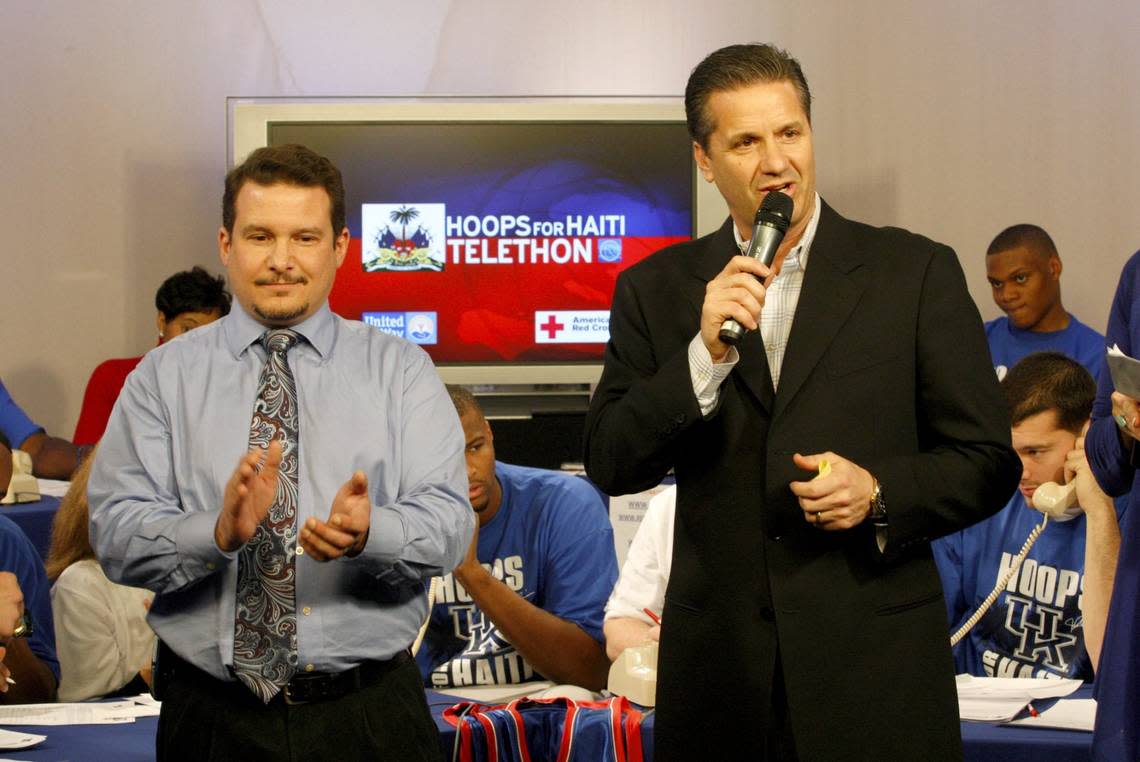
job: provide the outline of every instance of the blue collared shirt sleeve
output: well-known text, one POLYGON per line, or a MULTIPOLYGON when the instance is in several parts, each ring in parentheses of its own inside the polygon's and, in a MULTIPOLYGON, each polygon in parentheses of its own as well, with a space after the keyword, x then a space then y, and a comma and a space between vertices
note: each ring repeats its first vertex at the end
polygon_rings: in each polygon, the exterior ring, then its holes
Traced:
POLYGON ((88 484, 92 545, 109 579, 122 584, 146 588, 158 593, 180 590, 220 570, 237 555, 219 551, 214 540, 214 529, 220 509, 187 512, 179 499, 169 412, 160 398, 157 364, 149 354, 124 386, 115 411, 101 442, 88 484))
POLYGON ((425 353, 415 350, 406 364, 402 376, 404 402, 401 420, 395 421, 401 457, 398 492, 393 501, 373 507, 368 540, 362 553, 350 561, 368 565, 380 580, 396 585, 442 575, 454 568, 462 561, 474 533, 474 515, 468 502, 464 452, 465 441, 453 403, 425 353))

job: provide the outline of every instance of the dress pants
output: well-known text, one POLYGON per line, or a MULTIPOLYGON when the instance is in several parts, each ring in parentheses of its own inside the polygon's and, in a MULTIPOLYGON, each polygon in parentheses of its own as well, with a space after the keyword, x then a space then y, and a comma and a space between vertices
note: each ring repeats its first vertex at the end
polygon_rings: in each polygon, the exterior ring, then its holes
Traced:
POLYGON ((415 661, 402 652, 394 658, 392 667, 370 683, 334 699, 290 705, 281 693, 266 705, 240 682, 223 682, 178 659, 163 690, 157 742, 157 762, 257 760, 292 760, 307 762, 318 760, 427 760, 443 762, 440 735, 428 708, 420 673, 415 661))

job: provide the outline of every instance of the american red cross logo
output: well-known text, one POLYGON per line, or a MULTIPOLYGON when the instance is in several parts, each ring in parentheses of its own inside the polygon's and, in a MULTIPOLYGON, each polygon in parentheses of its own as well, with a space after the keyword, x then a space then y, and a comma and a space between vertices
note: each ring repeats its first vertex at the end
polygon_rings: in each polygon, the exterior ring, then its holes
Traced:
POLYGON ((553 339, 559 331, 563 329, 565 325, 557 321, 556 317, 552 314, 548 317, 547 321, 539 326, 540 329, 546 331, 549 339, 553 339))

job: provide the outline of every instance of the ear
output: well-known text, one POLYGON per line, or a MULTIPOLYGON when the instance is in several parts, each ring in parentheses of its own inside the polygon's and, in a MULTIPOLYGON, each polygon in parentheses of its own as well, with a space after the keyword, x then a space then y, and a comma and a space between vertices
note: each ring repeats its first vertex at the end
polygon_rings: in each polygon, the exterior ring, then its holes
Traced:
POLYGON ((697 141, 692 142, 694 159, 706 182, 714 182, 714 175, 708 155, 697 141))
POLYGON ((350 239, 350 234, 349 229, 345 226, 337 237, 334 246, 336 258, 336 265, 338 269, 343 262, 347 253, 347 249, 350 239))
POLYGON ((161 311, 157 311, 156 318, 156 326, 160 340, 164 337, 166 325, 166 319, 164 315, 161 311))
POLYGON ((219 228, 218 237, 218 245, 220 260, 223 266, 228 268, 228 262, 232 244, 230 233, 223 226, 219 228))
POLYGON ((1055 280, 1059 280, 1061 274, 1063 269, 1063 266, 1059 256, 1051 256, 1049 260, 1049 266, 1051 277, 1055 280))

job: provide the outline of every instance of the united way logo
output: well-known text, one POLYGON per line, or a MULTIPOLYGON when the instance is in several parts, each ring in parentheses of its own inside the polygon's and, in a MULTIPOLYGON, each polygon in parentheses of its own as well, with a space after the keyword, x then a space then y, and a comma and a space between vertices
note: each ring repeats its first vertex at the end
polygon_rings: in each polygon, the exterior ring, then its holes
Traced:
POLYGON ((622 261, 622 240, 619 238, 603 238, 598 240, 598 261, 601 263, 616 263, 622 261))
POLYGON ((443 271, 445 262, 446 226, 446 204, 362 204, 362 265, 365 272, 388 271, 443 271))
POLYGON ((436 323, 438 315, 434 312, 426 312, 422 313, 409 313, 407 317, 406 339, 418 344, 437 344, 437 330, 436 323))
POLYGON ((364 312, 361 318, 363 322, 391 335, 422 345, 434 345, 438 342, 437 313, 433 311, 423 312, 364 312))

